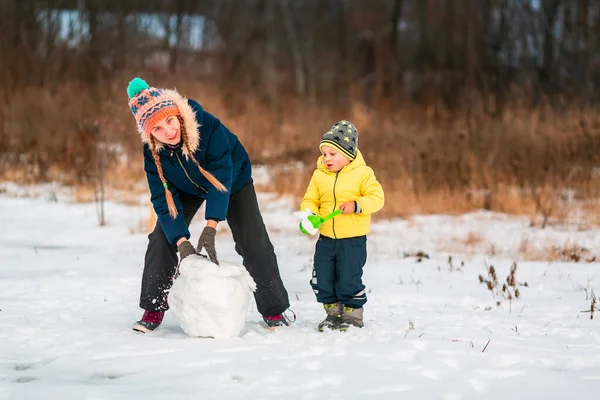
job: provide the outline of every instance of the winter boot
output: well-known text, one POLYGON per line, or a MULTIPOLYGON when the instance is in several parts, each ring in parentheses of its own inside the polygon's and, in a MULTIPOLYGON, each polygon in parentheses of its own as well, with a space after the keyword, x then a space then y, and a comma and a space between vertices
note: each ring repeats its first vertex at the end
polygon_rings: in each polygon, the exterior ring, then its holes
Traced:
POLYGON ((164 317, 165 311, 145 311, 141 320, 137 321, 132 328, 133 330, 138 332, 145 333, 153 331, 160 325, 164 317))
POLYGON ((289 326, 289 324, 283 314, 278 314, 280 315, 270 316, 263 316, 263 319, 267 325, 268 329, 273 330, 274 330, 282 326, 289 326))
POLYGON ((363 318, 363 308, 355 308, 344 306, 341 316, 342 323, 339 327, 340 331, 346 331, 350 326, 354 326, 360 328, 364 327, 363 318))
POLYGON ((342 321, 341 317, 342 311, 342 306, 340 302, 329 304, 323 304, 325 311, 327 315, 325 319, 318 325, 318 329, 321 333, 326 329, 335 330, 339 328, 342 321))
POLYGON ((267 325, 269 330, 275 330, 282 326, 288 326, 292 323, 296 321, 296 315, 293 310, 289 309, 284 312, 284 313, 273 316, 263 316, 263 319, 267 325), (291 318, 285 313, 289 312, 293 315, 291 318))

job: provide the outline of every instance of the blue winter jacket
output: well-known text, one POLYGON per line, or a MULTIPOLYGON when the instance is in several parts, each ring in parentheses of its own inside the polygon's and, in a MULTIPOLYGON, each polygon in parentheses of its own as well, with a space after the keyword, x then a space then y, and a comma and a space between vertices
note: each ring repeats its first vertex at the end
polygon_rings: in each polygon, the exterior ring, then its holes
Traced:
POLYGON ((157 151, 165 178, 178 210, 178 215, 174 220, 169 213, 164 188, 148 143, 144 143, 144 166, 151 194, 151 200, 159 222, 169 242, 174 245, 181 237, 190 238, 190 233, 185 222, 179 195, 181 193, 197 196, 206 200, 205 219, 210 220, 221 221, 226 219, 230 195, 249 183, 251 179, 251 164, 247 153, 237 137, 215 117, 206 111, 196 101, 180 98, 178 103, 188 136, 188 140, 194 157, 204 169, 212 173, 229 191, 222 193, 206 180, 183 146, 172 147, 161 144, 157 145, 157 151))

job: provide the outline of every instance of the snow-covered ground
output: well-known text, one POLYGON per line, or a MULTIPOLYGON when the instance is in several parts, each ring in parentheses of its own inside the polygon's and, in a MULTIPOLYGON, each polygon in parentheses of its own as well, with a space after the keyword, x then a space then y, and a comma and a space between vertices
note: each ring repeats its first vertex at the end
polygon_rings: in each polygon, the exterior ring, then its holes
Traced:
MULTIPOLYGON (((579 245, 596 252, 600 247, 600 231, 551 227, 544 230, 528 228, 528 220, 479 211, 462 217, 425 216, 404 220, 377 222, 369 239, 369 259, 364 276, 369 298, 365 311, 366 327, 345 332, 318 333, 315 327, 324 314, 309 285, 314 238, 307 238, 298 233, 294 204, 284 198, 261 194, 260 200, 297 320, 293 326, 273 332, 266 330, 253 304, 241 337, 221 340, 188 338, 169 313, 159 331, 142 336, 129 328, 141 315, 137 303, 146 242, 148 207, 106 203, 108 226, 98 227, 95 204, 76 204, 52 185, 25 190, 5 183, 0 188, 0 275, 0 399, 252 399, 275 398, 312 399, 334 398, 421 399, 563 399, 568 396, 596 397, 600 390, 600 315, 590 320, 590 294, 594 288, 600 293, 599 263, 583 263, 520 261, 529 254, 554 246, 579 245), (510 302, 499 293, 495 296, 477 278, 486 274, 485 264, 495 266, 499 281, 504 282, 513 261, 517 261, 516 281, 529 285, 519 287, 521 297, 510 302), (430 258, 404 257, 420 250, 430 258), (14 197, 19 193, 38 195, 31 197, 14 197)), ((216 246, 221 260, 240 262, 226 226, 221 225, 216 246)), ((201 217, 190 227, 195 240, 203 224, 201 217)))

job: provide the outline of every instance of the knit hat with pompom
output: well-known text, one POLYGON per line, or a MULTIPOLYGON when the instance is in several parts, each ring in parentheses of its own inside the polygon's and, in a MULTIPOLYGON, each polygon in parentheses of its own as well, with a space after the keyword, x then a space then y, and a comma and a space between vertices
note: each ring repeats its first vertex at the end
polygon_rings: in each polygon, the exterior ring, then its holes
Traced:
POLYGON ((158 122, 163 119, 170 116, 180 115, 180 111, 171 95, 169 95, 169 91, 149 86, 145 81, 140 78, 136 77, 128 84, 127 92, 129 99, 129 106, 135 118, 140 133, 145 134, 149 136, 151 128, 158 122))

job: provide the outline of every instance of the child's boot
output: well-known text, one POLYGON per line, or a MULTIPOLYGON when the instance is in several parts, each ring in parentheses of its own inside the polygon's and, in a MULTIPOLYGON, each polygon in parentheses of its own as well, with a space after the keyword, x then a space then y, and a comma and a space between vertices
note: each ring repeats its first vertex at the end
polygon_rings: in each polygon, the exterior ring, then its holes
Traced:
POLYGON ((318 331, 323 332, 326 328, 329 329, 334 330, 338 329, 341 323, 342 306, 340 302, 329 304, 325 304, 323 305, 327 315, 325 319, 318 326, 318 331))
POLYGON ((339 327, 340 331, 346 331, 350 326, 354 326, 360 328, 364 327, 363 318, 363 308, 355 308, 344 306, 341 316, 341 323, 339 327))

